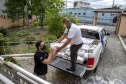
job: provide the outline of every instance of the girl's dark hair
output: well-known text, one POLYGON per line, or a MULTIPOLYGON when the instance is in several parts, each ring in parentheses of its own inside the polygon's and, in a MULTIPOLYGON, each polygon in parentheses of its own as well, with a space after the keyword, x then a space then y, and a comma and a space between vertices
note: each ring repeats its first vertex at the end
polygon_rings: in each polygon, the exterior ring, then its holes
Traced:
POLYGON ((40 43, 44 41, 37 41, 35 45, 36 45, 37 50, 38 50, 38 46, 40 46, 40 43))

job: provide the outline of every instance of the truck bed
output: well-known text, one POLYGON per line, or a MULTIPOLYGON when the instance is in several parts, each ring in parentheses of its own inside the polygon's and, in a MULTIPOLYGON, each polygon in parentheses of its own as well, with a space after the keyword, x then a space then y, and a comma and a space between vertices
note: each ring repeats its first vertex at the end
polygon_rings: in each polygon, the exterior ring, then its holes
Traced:
POLYGON ((65 69, 71 67, 71 65, 70 61, 66 60, 64 60, 64 59, 59 57, 55 57, 55 58, 51 60, 50 65, 57 68, 67 72, 71 74, 75 75, 79 77, 83 77, 84 74, 86 70, 86 66, 85 68, 84 65, 77 64, 77 66, 75 71, 69 71, 65 69))

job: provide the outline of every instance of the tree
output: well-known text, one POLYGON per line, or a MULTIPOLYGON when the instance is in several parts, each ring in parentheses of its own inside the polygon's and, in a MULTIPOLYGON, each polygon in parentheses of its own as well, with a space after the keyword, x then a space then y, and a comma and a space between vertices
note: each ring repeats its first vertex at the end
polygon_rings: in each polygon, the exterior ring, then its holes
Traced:
POLYGON ((77 22, 75 18, 71 18, 69 14, 65 14, 61 15, 59 13, 55 15, 53 15, 53 17, 51 12, 48 12, 46 16, 46 21, 45 21, 48 26, 48 31, 49 33, 54 35, 55 34, 58 38, 61 37, 61 36, 64 32, 65 28, 62 23, 63 18, 68 17, 66 18, 70 18, 68 19, 73 23, 77 24, 77 22))
POLYGON ((47 10, 46 2, 47 4, 47 0, 31 0, 31 6, 32 14, 36 14, 34 15, 39 16, 40 24, 43 29, 43 24, 45 13, 46 8, 47 10))
POLYGON ((45 16, 47 12, 48 11, 53 13, 53 11, 56 15, 61 9, 62 7, 63 9, 64 4, 65 3, 59 0, 31 0, 31 7, 32 13, 39 17, 41 27, 43 28, 44 23, 43 25, 45 18, 45 16))
POLYGON ((24 16, 24 8, 26 4, 30 5, 29 4, 26 0, 7 0, 5 4, 4 5, 6 8, 6 10, 1 10, 4 12, 2 13, 7 13, 8 18, 12 19, 13 20, 23 18, 21 16, 25 17, 24 16))
POLYGON ((23 18, 21 17, 22 15, 24 19, 24 13, 25 15, 24 10, 25 5, 26 7, 26 3, 28 7, 28 11, 31 11, 32 14, 34 14, 39 17, 40 23, 40 24, 42 27, 43 29, 43 25, 45 18, 46 11, 54 12, 56 15, 60 10, 61 12, 61 8, 63 8, 64 4, 64 2, 60 0, 7 0, 5 4, 4 4, 6 8, 7 9, 2 11, 5 13, 7 13, 7 16, 13 20, 23 18))
POLYGON ((116 9, 121 9, 121 7, 122 5, 117 6, 119 5, 115 5, 111 8, 116 9))

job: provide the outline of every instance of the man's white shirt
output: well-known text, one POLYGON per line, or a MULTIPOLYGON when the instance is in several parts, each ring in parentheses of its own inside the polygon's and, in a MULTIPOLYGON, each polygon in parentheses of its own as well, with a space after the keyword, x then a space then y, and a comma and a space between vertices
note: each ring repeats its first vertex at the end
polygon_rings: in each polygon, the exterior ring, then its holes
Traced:
POLYGON ((67 34, 67 39, 71 39, 71 40, 70 44, 73 45, 73 44, 77 45, 82 43, 83 41, 82 42, 82 37, 80 28, 76 25, 72 23, 70 28, 68 28, 70 29, 66 28, 64 34, 67 34))

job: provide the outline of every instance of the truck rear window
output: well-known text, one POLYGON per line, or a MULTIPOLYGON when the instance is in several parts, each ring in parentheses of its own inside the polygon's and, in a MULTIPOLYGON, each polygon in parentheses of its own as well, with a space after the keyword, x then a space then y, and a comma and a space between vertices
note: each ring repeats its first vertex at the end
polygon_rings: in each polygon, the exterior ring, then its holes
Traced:
POLYGON ((88 30, 84 29, 81 29, 82 35, 82 37, 88 38, 95 39, 99 40, 99 33, 95 31, 88 30))

